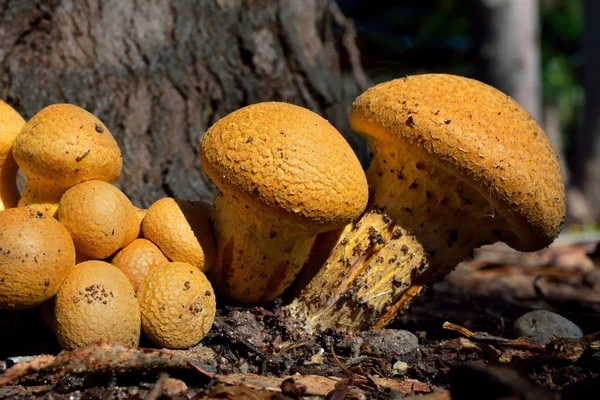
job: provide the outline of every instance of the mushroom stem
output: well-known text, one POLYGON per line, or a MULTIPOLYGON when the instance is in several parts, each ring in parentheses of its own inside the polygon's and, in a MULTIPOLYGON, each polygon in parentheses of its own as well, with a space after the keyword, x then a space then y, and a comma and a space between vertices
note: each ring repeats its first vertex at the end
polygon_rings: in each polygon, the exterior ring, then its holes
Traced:
POLYGON ((0 211, 10 208, 16 207, 19 200, 20 194, 16 182, 16 178, 18 167, 13 157, 11 148, 16 136, 26 123, 19 113, 6 103, 0 100, 0 211))
POLYGON ((489 196, 474 189, 464 181, 429 162, 425 154, 405 143, 392 143, 373 138, 370 143, 374 157, 366 175, 372 191, 370 203, 364 215, 352 224, 317 274, 287 308, 290 315, 310 331, 330 328, 353 331, 385 327, 401 309, 405 309, 427 284, 445 275, 481 245, 509 239, 511 235, 507 221, 495 212, 489 196))
POLYGON ((16 177, 18 169, 18 166, 10 153, 10 146, 6 150, 5 154, 1 154, 5 152, 0 148, 0 211, 17 206, 20 196, 16 183, 16 177))
POLYGON ((207 273, 217 293, 225 294, 228 298, 234 301, 247 304, 271 301, 278 297, 291 283, 308 258, 317 234, 309 232, 300 226, 285 222, 281 219, 264 212, 241 200, 220 193, 214 201, 214 228, 217 245, 217 265, 207 273))
POLYGON ((18 202, 18 206, 21 207, 27 206, 38 211, 44 212, 52 216, 56 215, 61 197, 68 189, 68 187, 64 187, 51 183, 47 183, 40 181, 28 180, 25 188, 18 202))

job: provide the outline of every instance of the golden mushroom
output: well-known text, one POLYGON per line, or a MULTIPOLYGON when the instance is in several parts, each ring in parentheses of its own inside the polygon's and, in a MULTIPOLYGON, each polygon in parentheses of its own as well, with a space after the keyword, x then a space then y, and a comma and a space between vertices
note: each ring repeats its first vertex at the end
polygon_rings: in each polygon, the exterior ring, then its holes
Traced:
POLYGON ((79 183, 93 179, 112 182, 118 178, 122 168, 121 154, 116 142, 108 129, 99 119, 82 108, 69 104, 54 104, 41 109, 23 128, 16 137, 12 146, 13 155, 17 163, 27 177, 27 184, 19 201, 19 206, 30 206, 55 216, 60 198, 65 191, 79 183))
POLYGON ((75 249, 72 240, 64 226, 47 214, 28 208, 10 208, 0 212, 0 309, 20 309, 34 307, 53 297, 64 279, 75 265, 75 249))
POLYGON ((337 130, 323 118, 307 109, 286 103, 273 102, 254 104, 233 112, 215 123, 205 134, 200 144, 200 159, 204 170, 221 191, 214 203, 214 226, 217 245, 217 265, 208 273, 216 291, 238 302, 248 304, 273 300, 289 286, 306 261, 318 233, 343 226, 359 216, 367 204, 368 192, 366 178, 359 162, 349 145, 337 130))
POLYGON ((66 191, 60 201, 58 211, 58 219, 67 228, 73 239, 77 250, 84 255, 96 259, 104 259, 130 243, 138 237, 140 227, 136 209, 128 198, 118 188, 107 182, 96 180, 91 180, 79 184, 66 191))
POLYGON ((149 240, 140 238, 133 241, 117 253, 112 260, 111 263, 125 273, 136 291, 151 270, 169 262, 167 258, 156 245, 149 240))
POLYGON ((502 241, 520 251, 534 251, 549 245, 559 233, 565 216, 565 190, 557 155, 540 126, 527 112, 508 96, 493 88, 475 80, 445 74, 428 74, 398 79, 375 86, 358 97, 352 107, 350 122, 353 129, 368 139, 373 155, 367 175, 371 190, 371 201, 366 213, 348 229, 315 277, 286 310, 309 330, 330 328, 353 330, 383 327, 431 282, 442 277, 481 245, 502 241))
POLYGON ((20 195, 16 183, 16 176, 18 167, 12 155, 11 147, 15 137, 25 124, 25 120, 21 117, 19 113, 6 103, 0 100, 0 211, 9 208, 17 206, 20 195))
POLYGON ((114 266, 103 261, 91 260, 76 265, 64 281, 57 294, 55 303, 56 333, 59 342, 64 350, 72 350, 102 340, 106 340, 137 347, 140 338, 141 326, 140 308, 132 285, 124 273, 114 266))
POLYGON ((144 237, 150 240, 159 247, 162 252, 172 261, 186 262, 205 272, 215 264, 215 248, 214 239, 207 213, 205 203, 185 201, 169 198, 164 198, 153 203, 145 213, 142 222, 142 233, 144 237))
POLYGON ((170 348, 188 348, 198 343, 209 331, 213 323, 216 310, 215 296, 211 285, 205 275, 194 266, 187 263, 177 262, 170 262, 154 269, 150 272, 138 290, 139 301, 141 310, 143 332, 154 342, 159 345, 170 348))

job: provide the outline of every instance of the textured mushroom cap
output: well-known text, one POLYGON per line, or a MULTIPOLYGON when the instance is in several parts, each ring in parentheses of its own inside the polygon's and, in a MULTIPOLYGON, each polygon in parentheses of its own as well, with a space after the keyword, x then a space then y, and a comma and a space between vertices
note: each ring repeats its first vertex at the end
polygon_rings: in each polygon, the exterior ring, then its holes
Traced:
POLYGON ((16 207, 18 202, 19 194, 16 184, 16 174, 18 167, 12 155, 11 148, 14 139, 18 133, 26 123, 19 113, 6 103, 0 100, 0 211, 6 208, 16 207))
POLYGON ((197 344, 209 331, 213 323, 216 310, 215 296, 211 284, 203 273, 188 263, 172 262, 152 270, 138 290, 139 301, 142 314, 142 328, 145 334, 154 342, 162 346, 173 348, 186 348, 197 344))
POLYGON ((122 270, 129 279, 136 291, 151 270, 169 262, 167 258, 156 245, 149 240, 141 238, 135 240, 118 252, 110 263, 122 270))
POLYGON ((238 110, 217 121, 205 134, 200 144, 200 159, 205 171, 224 194, 239 196, 266 212, 287 218, 294 223, 332 227, 344 225, 359 216, 367 204, 368 188, 365 175, 359 162, 349 145, 341 135, 328 121, 311 111, 304 108, 285 103, 271 102, 251 105, 238 110))
POLYGON ((27 208, 12 208, 0 212, 0 309, 16 309, 33 307, 49 299, 55 295, 64 279, 75 265, 75 249, 72 240, 64 226, 47 214, 27 208))
POLYGON ((117 188, 111 184, 103 181, 91 180, 76 185, 65 192, 60 201, 58 211, 58 219, 67 229, 71 235, 78 251, 93 258, 103 259, 130 243, 138 237, 140 227, 136 210, 128 198, 117 188))
POLYGON ((108 129, 99 119, 82 108, 69 104, 54 104, 41 109, 23 128, 14 140, 13 153, 17 163, 29 178, 35 177, 43 182, 57 182, 63 187, 67 188, 87 180, 96 179, 111 182, 117 179, 122 169, 122 161, 119 147, 108 129))
POLYGON ((485 197, 493 201, 494 208, 510 225, 517 239, 506 243, 518 250, 531 251, 548 246, 560 231, 565 215, 565 197, 564 184, 557 155, 545 134, 534 118, 508 96, 490 86, 474 80, 456 76, 440 74, 426 74, 389 81, 371 88, 357 98, 352 107, 350 122, 353 129, 364 136, 391 142, 402 139, 417 151, 423 152, 428 161, 463 180, 485 197))
POLYGON ((142 222, 142 233, 144 237, 152 241, 170 260, 189 263, 204 272, 208 270, 214 265, 216 258, 216 252, 214 239, 208 216, 203 203, 178 200, 171 198, 163 198, 152 204, 146 212, 142 222))
POLYGON ((139 343, 141 327, 140 309, 133 287, 124 273, 112 265, 102 261, 93 260, 77 264, 64 281, 58 292, 55 305, 56 323, 56 334, 60 344, 66 350, 72 350, 100 340, 106 340, 136 347, 139 343))

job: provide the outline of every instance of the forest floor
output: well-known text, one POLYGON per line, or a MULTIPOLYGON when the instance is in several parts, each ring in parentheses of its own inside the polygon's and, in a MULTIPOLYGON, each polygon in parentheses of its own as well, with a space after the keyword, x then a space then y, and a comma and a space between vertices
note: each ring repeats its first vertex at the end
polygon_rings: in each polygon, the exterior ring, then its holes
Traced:
POLYGON ((220 308, 211 333, 199 345, 187 350, 157 349, 143 339, 140 349, 101 342, 71 353, 61 353, 57 342, 41 320, 39 310, 0 313, 0 398, 93 399, 239 399, 287 399, 314 398, 389 399, 412 398, 437 400, 490 399, 593 399, 600 390, 600 329, 600 255, 596 240, 562 240, 545 251, 529 254, 517 253, 499 245, 477 251, 475 259, 462 264, 444 281, 434 286, 386 330, 350 335, 326 332, 317 336, 309 336, 286 324, 277 305, 267 308, 220 308), (571 320, 581 328, 585 336, 579 340, 556 339, 544 346, 515 336, 512 322, 528 311, 541 308, 551 310, 571 320))

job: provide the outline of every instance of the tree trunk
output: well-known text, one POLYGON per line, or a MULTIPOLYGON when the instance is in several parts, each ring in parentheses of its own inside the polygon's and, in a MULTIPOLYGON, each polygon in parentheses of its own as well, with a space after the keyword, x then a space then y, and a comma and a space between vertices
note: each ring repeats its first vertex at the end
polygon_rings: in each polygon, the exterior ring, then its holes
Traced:
POLYGON ((593 0, 586 0, 584 4, 585 8, 585 27, 583 43, 583 50, 585 58, 584 84, 585 92, 585 106, 582 130, 576 131, 569 149, 569 166, 572 173, 571 182, 583 195, 585 201, 581 202, 591 213, 588 218, 579 218, 581 222, 590 223, 600 218, 600 209, 596 206, 600 201, 600 112, 600 76, 598 72, 600 68, 600 54, 597 49, 600 38, 600 26, 598 22, 600 15, 600 2, 593 0))
MULTIPOLYGON (((78 105, 97 115, 110 129, 121 147, 125 166, 118 184, 137 206, 146 207, 159 198, 169 195, 184 199, 211 199, 215 190, 201 169, 197 154, 199 141, 204 131, 219 118, 242 106, 260 101, 279 100, 304 106, 326 117, 343 132, 349 132, 347 117, 339 83, 339 71, 332 33, 331 1, 259 0, 150 1, 92 0, 0 0, 0 95, 27 118, 50 103, 67 102, 78 105)), ((357 138, 348 136, 355 146, 357 138)))
POLYGON ((476 15, 475 19, 478 23, 478 31, 475 37, 481 41, 478 46, 480 53, 479 79, 492 85, 512 97, 541 123, 542 119, 541 80, 540 42, 539 33, 539 0, 477 0, 476 15))

